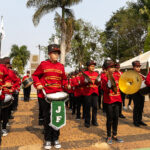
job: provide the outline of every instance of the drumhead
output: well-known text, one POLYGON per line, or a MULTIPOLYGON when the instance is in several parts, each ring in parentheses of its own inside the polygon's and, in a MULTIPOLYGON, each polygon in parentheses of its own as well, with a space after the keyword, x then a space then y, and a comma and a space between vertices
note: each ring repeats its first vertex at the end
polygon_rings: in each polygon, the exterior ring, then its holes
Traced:
POLYGON ((24 87, 25 88, 26 88, 32 85, 33 84, 33 80, 30 76, 30 78, 25 79, 22 83, 24 87))
POLYGON ((69 96, 68 93, 64 92, 55 92, 57 93, 46 94, 48 102, 49 101, 62 101, 66 100, 69 96))

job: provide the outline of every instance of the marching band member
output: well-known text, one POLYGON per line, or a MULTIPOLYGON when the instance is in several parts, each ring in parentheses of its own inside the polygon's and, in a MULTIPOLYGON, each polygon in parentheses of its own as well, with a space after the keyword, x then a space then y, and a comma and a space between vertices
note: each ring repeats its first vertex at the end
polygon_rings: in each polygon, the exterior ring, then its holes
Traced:
MULTIPOLYGON (((13 70, 11 69, 9 68, 11 68, 10 59, 9 57, 4 57, 3 60, 3 62, 7 69, 9 78, 10 78, 10 81, 12 86, 8 88, 6 87, 4 87, 4 93, 7 94, 12 95, 14 91, 17 84, 17 78, 13 70)), ((14 118, 11 114, 12 109, 12 105, 9 106, 9 107, 2 109, 2 118, 3 122, 2 127, 2 132, 3 136, 5 136, 9 133, 8 132, 6 128, 6 124, 8 123, 8 119, 14 119, 14 118)))
MULTIPOLYGON (((123 102, 123 106, 124 106, 125 100, 125 94, 121 91, 120 90, 122 101, 122 102, 121 104, 120 102, 119 113, 119 117, 121 118, 125 118, 125 117, 122 113, 122 104, 123 102)), ((120 78, 120 77, 123 72, 120 71, 120 65, 121 64, 117 63, 115 65, 115 72, 114 72, 116 75, 117 76, 120 78)))
MULTIPOLYGON (((24 101, 27 102, 28 102, 30 98, 31 86, 30 86, 26 88, 23 88, 24 97, 24 101)), ((27 71, 27 75, 23 77, 22 82, 26 79, 30 77, 30 71, 27 71)))
POLYGON ((115 69, 115 63, 111 60, 106 60, 104 63, 104 67, 105 67, 107 71, 106 72, 102 77, 101 80, 102 85, 101 85, 104 92, 103 97, 104 95, 104 103, 106 103, 106 110, 107 124, 106 122, 107 130, 107 142, 108 144, 112 144, 112 139, 118 142, 123 142, 123 140, 117 138, 117 130, 118 124, 119 110, 119 106, 121 102, 122 104, 121 96, 118 84, 119 78, 119 76, 114 73, 115 69), (112 138, 111 135, 111 128, 112 130, 112 138))
MULTIPOLYGON (((106 111, 106 104, 104 102, 104 97, 105 96, 102 96, 103 99, 102 99, 103 113, 107 112, 106 111)), ((103 76, 105 76, 106 72, 106 69, 104 65, 102 67, 101 78, 102 80, 103 76)), ((103 91, 102 86, 101 89, 101 94, 103 95, 103 91)))
MULTIPOLYGON (((83 96, 84 92, 84 86, 79 84, 79 85, 75 87, 74 94, 75 99, 77 106, 77 114, 76 119, 79 120, 81 119, 81 114, 80 109, 81 111, 81 104, 83 107, 83 112, 82 110, 83 113, 82 118, 85 118, 85 104, 84 100, 85 102, 84 98, 84 94, 83 96)), ((76 76, 76 82, 80 82, 81 78, 80 78, 82 74, 79 69, 79 72, 76 76)))
POLYGON ((86 85, 84 89, 85 103, 85 127, 89 128, 90 126, 91 117, 90 113, 90 109, 92 106, 92 123, 94 126, 98 126, 97 119, 97 106, 99 93, 98 90, 98 85, 95 84, 95 82, 99 74, 93 70, 95 70, 95 65, 97 64, 93 61, 89 61, 86 63, 88 70, 89 71, 85 71, 84 74, 85 74, 90 78, 91 82, 87 84, 87 87, 86 85))
MULTIPOLYGON (((147 124, 145 124, 142 120, 142 116, 144 105, 145 97, 142 95, 141 95, 139 91, 134 94, 132 96, 134 104, 133 115, 133 124, 137 127, 141 126, 139 125, 147 126, 147 124)), ((132 61, 133 70, 137 72, 141 77, 143 82, 144 80, 145 82, 145 77, 140 73, 141 69, 140 67, 141 67, 140 61, 134 61, 133 63, 132 61)))
POLYGON ((34 86, 37 88, 38 92, 38 98, 41 104, 43 112, 44 120, 44 135, 45 143, 44 148, 47 149, 51 149, 52 144, 54 144, 54 147, 57 148, 61 148, 61 145, 58 139, 59 139, 60 131, 58 130, 56 130, 50 126, 49 127, 50 119, 50 104, 45 101, 45 99, 44 95, 42 91, 43 87, 45 89, 46 93, 54 93, 58 92, 63 91, 62 85, 63 87, 66 83, 67 79, 65 74, 64 67, 62 64, 57 61, 59 57, 60 53, 60 49, 58 45, 54 44, 48 46, 48 54, 50 58, 50 59, 47 60, 42 62, 41 63, 32 75, 34 82, 34 86))
POLYGON ((17 78, 17 82, 14 93, 13 94, 14 99, 13 103, 13 107, 12 105, 13 108, 12 108, 14 112, 15 111, 17 110, 18 102, 18 98, 21 84, 21 80, 19 76, 17 71, 14 71, 15 74, 17 78))
MULTIPOLYGON (((7 88, 11 87, 11 83, 10 78, 8 72, 8 68, 3 64, 3 60, 1 58, 0 61, 0 123, 1 124, 1 120, 5 120, 3 118, 2 111, 2 107, 5 97, 5 93, 3 87, 7 87, 7 88)), ((0 133, 2 133, 3 137, 4 135, 6 136, 8 134, 6 129, 7 128, 3 128, 1 132, 1 128, 1 125, 0 126, 0 133)), ((1 143, 1 135, 0 137, 0 145, 1 143)), ((4 127, 4 123, 3 126, 4 127)))

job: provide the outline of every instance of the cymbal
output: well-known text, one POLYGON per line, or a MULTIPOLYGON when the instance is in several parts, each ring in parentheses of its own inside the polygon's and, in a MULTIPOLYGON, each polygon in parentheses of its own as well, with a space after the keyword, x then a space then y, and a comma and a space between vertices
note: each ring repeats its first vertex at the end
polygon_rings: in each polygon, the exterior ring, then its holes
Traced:
POLYGON ((137 92, 140 88, 141 87, 142 79, 139 74, 135 71, 131 70, 128 71, 123 73, 120 78, 119 81, 119 87, 122 92, 126 94, 133 94, 137 92))

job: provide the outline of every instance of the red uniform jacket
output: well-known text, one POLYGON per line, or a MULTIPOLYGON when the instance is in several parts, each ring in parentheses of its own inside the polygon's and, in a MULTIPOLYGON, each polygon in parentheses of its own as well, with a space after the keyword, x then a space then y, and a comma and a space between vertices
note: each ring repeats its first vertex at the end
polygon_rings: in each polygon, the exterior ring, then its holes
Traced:
POLYGON ((9 69, 8 70, 8 74, 10 79, 11 85, 12 83, 12 87, 10 89, 6 88, 4 88, 4 92, 8 94, 12 94, 15 90, 16 87, 18 83, 18 80, 16 75, 13 70, 9 69))
POLYGON ((94 71, 93 72, 85 71, 84 73, 89 76, 89 77, 93 83, 93 84, 88 84, 90 85, 85 86, 83 93, 84 96, 88 96, 94 93, 97 93, 95 94, 99 95, 98 87, 99 86, 95 84, 94 85, 96 79, 98 75, 98 73, 94 71))
POLYGON ((149 87, 150 87, 150 72, 149 72, 146 78, 145 84, 149 87))
MULTIPOLYGON (((0 65, 0 91, 2 88, 2 84, 3 86, 6 82, 10 82, 10 78, 8 72, 8 70, 5 65, 1 64, 0 65)), ((4 90, 3 90, 0 96, 0 100, 4 100, 5 97, 4 90)))
POLYGON ((23 77, 22 82, 26 79, 30 77, 27 75, 23 77))
MULTIPOLYGON (((49 60, 48 60, 41 62, 41 63, 32 75, 33 80, 34 82, 34 86, 37 87, 39 85, 43 85, 46 92, 47 93, 54 93, 58 92, 63 91, 63 86, 64 88, 67 84, 67 80, 64 69, 64 66, 60 63, 59 62, 53 63, 49 60)), ((44 98, 44 96, 42 90, 41 90, 39 91, 38 92, 38 97, 43 98, 44 98)))
POLYGON ((113 103, 118 102, 122 102, 121 96, 118 84, 120 76, 119 77, 117 73, 114 73, 113 76, 116 83, 117 89, 117 94, 114 93, 112 89, 109 89, 107 85, 108 81, 108 79, 106 75, 107 74, 103 74, 102 78, 101 79, 101 87, 104 92, 103 96, 104 98, 104 103, 110 104, 113 103))
POLYGON ((81 83, 80 79, 81 81, 81 77, 79 76, 78 76, 74 79, 76 79, 74 83, 75 88, 74 92, 74 96, 77 97, 82 96, 84 93, 84 86, 81 85, 80 81, 81 83), (76 82, 76 83, 75 84, 75 82, 76 82))

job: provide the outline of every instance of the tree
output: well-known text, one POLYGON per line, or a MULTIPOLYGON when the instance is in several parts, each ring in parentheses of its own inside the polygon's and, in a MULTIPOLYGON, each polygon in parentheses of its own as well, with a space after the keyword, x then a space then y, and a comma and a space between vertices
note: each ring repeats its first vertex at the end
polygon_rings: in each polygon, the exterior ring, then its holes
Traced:
POLYGON ((130 4, 132 7, 133 8, 137 10, 139 14, 140 15, 142 16, 144 20, 147 24, 147 30, 145 34, 146 34, 146 37, 144 45, 144 50, 145 52, 150 50, 150 0, 138 0, 137 3, 130 3, 130 4))
POLYGON ((105 31, 101 34, 100 38, 101 42, 104 52, 104 57, 110 57, 114 60, 118 59, 119 57, 120 62, 122 62, 140 54, 142 51, 144 47, 145 35, 146 30, 146 26, 147 26, 142 17, 137 12, 137 11, 129 6, 126 8, 122 8, 115 13, 113 15, 110 19, 106 24, 106 26, 105 31))
POLYGON ((99 39, 100 39, 100 35, 101 31, 96 27, 93 27, 93 25, 89 23, 82 20, 82 19, 78 19, 80 20, 75 21, 74 26, 74 32, 71 44, 71 49, 69 53, 67 55, 66 59, 67 65, 73 66, 71 65, 73 65, 77 67, 81 67, 81 66, 86 64, 87 61, 91 59, 95 61, 96 61, 97 65, 100 66, 102 62, 103 61, 101 57, 102 53, 102 50, 99 39))
POLYGON ((18 45, 12 45, 11 51, 10 54, 10 58, 12 58, 12 65, 13 69, 17 70, 20 74, 23 74, 24 69, 30 57, 30 53, 27 49, 27 46, 24 45, 19 47, 18 45))
POLYGON ((65 18, 69 16, 73 16, 73 13, 71 9, 68 9, 72 6, 76 4, 77 4, 83 0, 28 0, 27 3, 27 7, 35 7, 36 9, 36 11, 33 16, 33 22, 35 26, 38 25, 39 22, 43 15, 47 14, 54 11, 58 8, 61 8, 61 39, 61 47, 60 45, 61 51, 61 63, 65 64, 66 45, 66 27, 65 18))

